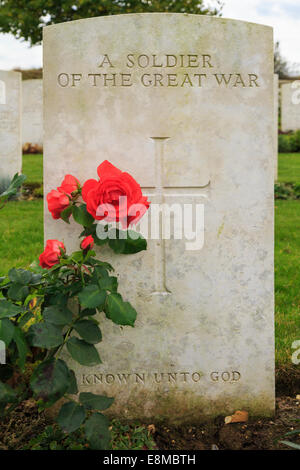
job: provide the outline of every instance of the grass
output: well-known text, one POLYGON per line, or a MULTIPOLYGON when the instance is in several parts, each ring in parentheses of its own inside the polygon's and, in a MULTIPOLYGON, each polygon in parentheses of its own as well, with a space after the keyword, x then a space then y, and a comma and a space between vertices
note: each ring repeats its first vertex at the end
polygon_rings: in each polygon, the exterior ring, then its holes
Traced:
POLYGON ((8 203, 0 212, 0 252, 1 256, 0 271, 0 275, 6 274, 11 267, 26 267, 40 254, 43 249, 43 200, 23 201, 13 201, 8 203))
MULTIPOLYGON (((299 319, 300 307, 300 202, 292 200, 283 201, 277 200, 275 206, 275 300, 276 322, 276 359, 277 365, 284 364, 290 364, 292 351, 291 346, 292 342, 300 339, 300 323, 299 319)), ((43 200, 37 200, 33 201, 9 202, 0 212, 0 250, 1 256, 0 275, 5 274, 12 267, 26 267, 43 251, 43 200)), ((300 154, 279 154, 279 175, 280 181, 294 181, 300 182, 300 154)), ((37 177, 42 178, 42 159, 40 155, 24 155, 24 172, 28 177, 28 181, 37 181, 37 177)))
POLYGON ((300 211, 300 201, 284 201, 278 200, 275 206, 275 293, 276 300, 275 302, 276 320, 276 341, 277 363, 286 363, 291 362, 290 358, 292 353, 291 346, 292 342, 300 339, 300 324, 299 320, 300 310, 300 211))
POLYGON ((278 156, 278 182, 285 182, 300 183, 300 153, 280 153, 278 156))
POLYGON ((23 160, 22 171, 27 177, 26 182, 33 182, 42 183, 43 181, 43 156, 40 154, 24 154, 23 156, 23 160))

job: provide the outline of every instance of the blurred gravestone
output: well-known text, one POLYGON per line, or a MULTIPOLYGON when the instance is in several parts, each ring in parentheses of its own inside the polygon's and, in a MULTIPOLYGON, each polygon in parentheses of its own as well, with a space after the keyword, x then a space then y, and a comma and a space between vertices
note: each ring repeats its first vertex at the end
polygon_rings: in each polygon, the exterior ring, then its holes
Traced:
POLYGON ((295 131, 300 130, 300 80, 295 80, 294 82, 281 85, 281 128, 283 132, 291 131, 295 131))
POLYGON ((275 161, 274 176, 275 181, 277 180, 278 176, 278 118, 279 108, 278 110, 279 102, 279 78, 278 74, 274 74, 274 157, 275 161))
POLYGON ((22 141, 23 145, 27 143, 42 146, 43 142, 43 90, 42 79, 33 79, 29 80, 23 80, 22 84, 23 94, 22 128, 22 141))
POLYGON ((0 71, 0 178, 2 181, 11 179, 16 172, 21 172, 22 164, 21 133, 21 72, 0 71))

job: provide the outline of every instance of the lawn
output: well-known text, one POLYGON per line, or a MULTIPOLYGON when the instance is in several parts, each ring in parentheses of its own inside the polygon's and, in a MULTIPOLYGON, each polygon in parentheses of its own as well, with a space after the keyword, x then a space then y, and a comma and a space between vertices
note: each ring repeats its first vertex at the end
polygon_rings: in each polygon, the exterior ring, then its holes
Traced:
POLYGON ((26 267, 40 254, 43 249, 43 199, 38 200, 26 201, 13 201, 8 203, 0 212, 0 250, 1 256, 0 275, 5 275, 12 266, 21 267, 26 267))
POLYGON ((300 183, 300 153, 280 153, 278 156, 278 182, 285 182, 300 183))
POLYGON ((278 200, 275 205, 275 290, 276 346, 276 355, 277 363, 291 363, 291 355, 293 351, 291 347, 292 342, 300 339, 300 264, 300 201, 284 201, 278 200))
POLYGON ((43 181, 43 156, 40 154, 26 154, 24 155, 23 156, 23 160, 22 171, 27 177, 26 182, 33 182, 42 183, 43 181))
MULTIPOLYGON (((277 200, 275 204, 275 289, 276 303, 275 307, 276 315, 276 356, 277 364, 291 364, 291 347, 292 341, 300 339, 300 324, 299 320, 300 306, 300 271, 299 267, 300 253, 300 201, 289 200, 287 201, 277 200)), ((2 255, 0 269, 0 275, 5 274, 12 266, 23 267, 28 266, 39 254, 43 248, 43 203, 41 199, 32 201, 10 202, 0 213, 0 248, 2 255)), ((281 182, 286 175, 286 181, 300 181, 300 154, 279 154, 279 173, 281 182), (287 161, 294 162, 290 169, 287 161)), ((24 172, 28 177, 28 181, 41 181, 42 175, 41 165, 42 161, 41 156, 35 155, 26 155, 24 159, 24 172)))

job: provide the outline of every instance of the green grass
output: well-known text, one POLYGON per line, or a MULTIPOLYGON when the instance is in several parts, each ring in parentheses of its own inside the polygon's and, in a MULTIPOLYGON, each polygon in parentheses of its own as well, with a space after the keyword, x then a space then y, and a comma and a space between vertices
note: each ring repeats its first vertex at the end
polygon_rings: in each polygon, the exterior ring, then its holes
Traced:
POLYGON ((292 352, 291 347, 292 342, 300 339, 300 232, 300 201, 281 201, 276 201, 275 207, 275 293, 276 299, 275 303, 276 319, 276 341, 277 363, 291 363, 291 356, 292 352))
POLYGON ((285 182, 300 183, 300 153, 280 153, 278 156, 278 182, 285 182))
POLYGON ((26 182, 33 182, 42 183, 43 181, 43 156, 40 154, 24 154, 23 157, 22 173, 26 175, 27 177, 26 182))
POLYGON ((43 199, 31 201, 13 201, 8 203, 0 212, 0 253, 1 257, 0 270, 0 275, 6 274, 11 267, 27 267, 43 250, 43 199))

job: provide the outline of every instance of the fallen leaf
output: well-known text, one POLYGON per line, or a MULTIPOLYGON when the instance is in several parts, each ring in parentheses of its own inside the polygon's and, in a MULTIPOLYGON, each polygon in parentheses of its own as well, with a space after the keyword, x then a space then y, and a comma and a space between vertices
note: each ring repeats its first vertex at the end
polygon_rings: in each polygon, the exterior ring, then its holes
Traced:
POLYGON ((152 434, 154 434, 156 430, 156 429, 154 424, 150 424, 149 426, 148 424, 148 431, 152 434))
POLYGON ((233 423, 246 422, 248 421, 248 412, 244 411, 237 410, 233 415, 225 417, 225 424, 233 423))

